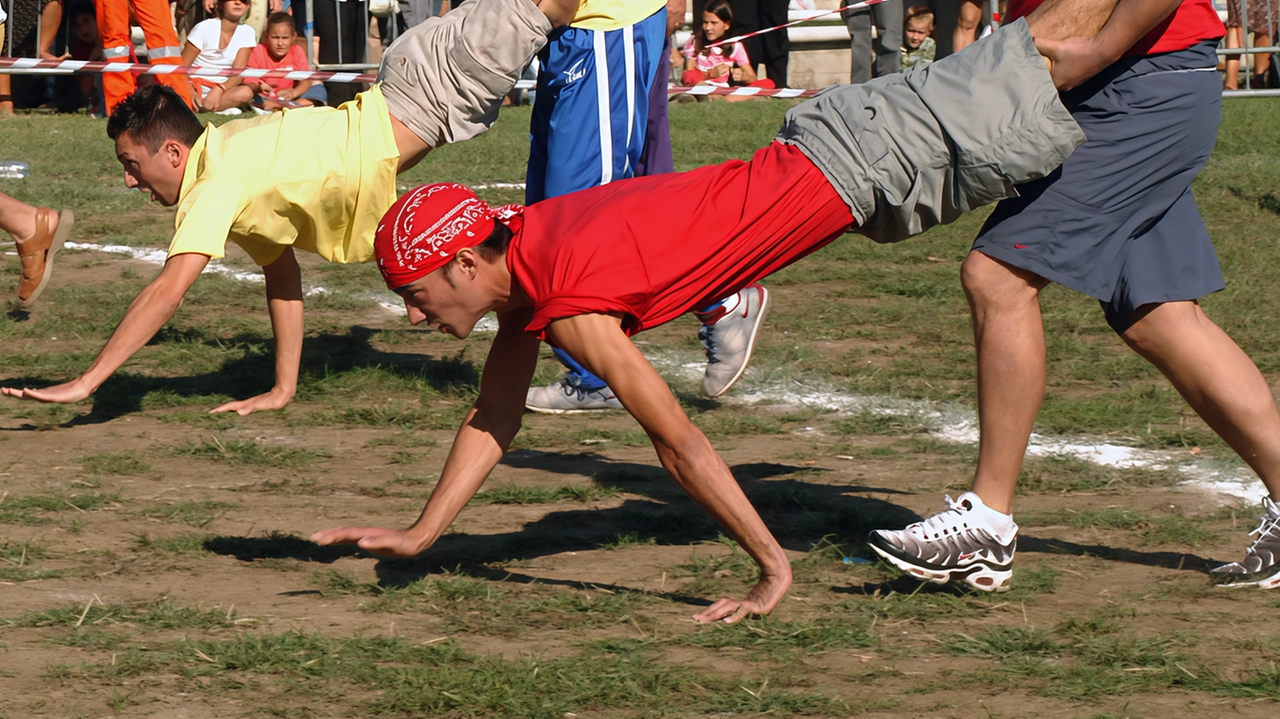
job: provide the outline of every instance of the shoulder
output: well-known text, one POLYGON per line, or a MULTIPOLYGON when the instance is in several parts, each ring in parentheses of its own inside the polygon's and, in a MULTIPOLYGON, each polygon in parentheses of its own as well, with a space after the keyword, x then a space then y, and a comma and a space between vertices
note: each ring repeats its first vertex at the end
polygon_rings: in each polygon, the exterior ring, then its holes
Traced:
POLYGON ((305 52, 301 46, 295 44, 290 48, 287 59, 292 66, 296 69, 309 69, 309 65, 305 52))
POLYGON ((192 44, 199 45, 206 41, 211 35, 216 37, 220 31, 220 20, 215 18, 211 18, 196 24, 188 33, 187 38, 192 44))
POLYGON ((249 47, 257 44, 256 34, 252 27, 245 25, 238 25, 233 35, 233 42, 243 47, 249 47))

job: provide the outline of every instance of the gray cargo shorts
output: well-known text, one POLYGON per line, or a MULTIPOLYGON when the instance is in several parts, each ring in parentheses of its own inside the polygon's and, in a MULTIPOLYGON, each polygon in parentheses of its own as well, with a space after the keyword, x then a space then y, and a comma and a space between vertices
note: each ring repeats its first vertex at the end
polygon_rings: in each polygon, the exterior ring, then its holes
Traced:
POLYGON ((1015 185, 1046 176, 1087 139, 1061 101, 1024 20, 1019 19, 956 54, 929 65, 857 85, 836 86, 789 111, 777 139, 797 146, 824 174, 845 201, 858 224, 856 231, 878 242, 896 242, 957 219, 964 212, 1018 194, 1015 185))
POLYGON ((501 101, 519 79, 522 70, 546 43, 552 27, 549 21, 531 0, 472 0, 442 17, 432 18, 406 31, 384 54, 377 78, 390 113, 432 147, 467 140, 485 131, 496 120, 501 101))

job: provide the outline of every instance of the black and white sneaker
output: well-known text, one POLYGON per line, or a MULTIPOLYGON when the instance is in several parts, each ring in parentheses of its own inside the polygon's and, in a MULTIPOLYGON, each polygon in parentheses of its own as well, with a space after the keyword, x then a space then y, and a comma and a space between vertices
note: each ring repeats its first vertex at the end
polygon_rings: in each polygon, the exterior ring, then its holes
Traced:
POLYGON ((976 494, 968 491, 956 501, 946 496, 948 510, 899 530, 874 530, 869 537, 871 548, 888 562, 913 577, 940 584, 957 579, 980 591, 1006 591, 1012 574, 1011 567, 1016 548, 1017 526, 1009 516, 988 508, 976 494))
POLYGON ((1253 586, 1268 589, 1280 587, 1280 508, 1271 498, 1263 498, 1263 505, 1265 512, 1257 529, 1250 533, 1257 536, 1247 551, 1243 560, 1218 567, 1212 570, 1219 587, 1230 587, 1253 586))

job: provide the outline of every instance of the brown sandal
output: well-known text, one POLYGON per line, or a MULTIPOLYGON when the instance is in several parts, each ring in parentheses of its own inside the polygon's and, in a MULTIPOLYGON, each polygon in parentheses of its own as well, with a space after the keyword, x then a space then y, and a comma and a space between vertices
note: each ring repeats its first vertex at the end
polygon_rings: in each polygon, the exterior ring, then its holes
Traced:
POLYGON ((64 210, 58 213, 58 221, 56 229, 52 226, 51 217, 55 211, 45 206, 36 209, 36 231, 34 236, 26 241, 17 243, 19 256, 22 264, 22 275, 18 288, 18 300, 25 306, 35 301, 46 287, 51 275, 54 255, 62 248, 68 238, 74 223, 74 216, 70 210, 64 210))

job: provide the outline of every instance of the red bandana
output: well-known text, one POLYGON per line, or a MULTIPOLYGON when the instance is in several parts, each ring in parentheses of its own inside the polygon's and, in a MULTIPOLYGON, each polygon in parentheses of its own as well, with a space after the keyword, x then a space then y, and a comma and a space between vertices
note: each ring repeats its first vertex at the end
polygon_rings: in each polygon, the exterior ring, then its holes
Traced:
POLYGON ((377 264, 389 289, 395 290, 417 280, 446 265, 462 248, 476 246, 483 242, 493 230, 495 219, 507 224, 524 210, 517 204, 494 208, 478 198, 468 187, 453 183, 437 183, 418 187, 401 197, 384 215, 375 235, 374 247, 377 264))

